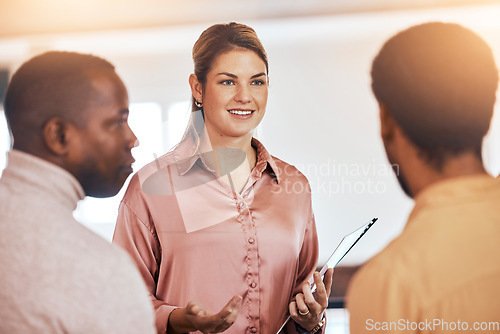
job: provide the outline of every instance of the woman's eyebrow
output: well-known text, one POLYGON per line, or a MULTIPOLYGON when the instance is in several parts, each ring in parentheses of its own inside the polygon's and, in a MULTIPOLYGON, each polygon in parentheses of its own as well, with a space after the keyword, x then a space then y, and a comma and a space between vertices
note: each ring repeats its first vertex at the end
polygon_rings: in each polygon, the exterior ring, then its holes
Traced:
POLYGON ((251 78, 252 79, 262 76, 266 76, 266 73, 262 72, 261 73, 253 75, 251 78))
MULTIPOLYGON (((233 78, 238 78, 238 76, 234 74, 226 72, 222 72, 217 74, 218 75, 224 75, 233 78)), ((251 77, 251 79, 258 78, 256 77, 266 76, 266 74, 265 72, 261 72, 261 73, 256 74, 251 77)))
POLYGON ((222 72, 217 74, 218 75, 223 75, 233 78, 238 78, 237 76, 231 73, 226 72, 222 72))

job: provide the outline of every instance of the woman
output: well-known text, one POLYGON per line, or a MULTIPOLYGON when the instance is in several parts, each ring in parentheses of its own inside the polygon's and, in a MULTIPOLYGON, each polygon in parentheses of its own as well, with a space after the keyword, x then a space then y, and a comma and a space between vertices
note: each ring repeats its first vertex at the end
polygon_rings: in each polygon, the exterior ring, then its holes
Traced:
POLYGON ((193 99, 193 110, 190 123, 182 141, 170 152, 143 168, 133 177, 120 207, 114 238, 114 242, 126 249, 136 262, 149 288, 156 312, 156 324, 159 333, 208 332, 253 333, 276 333, 289 313, 293 320, 286 327, 289 333, 301 332, 314 333, 324 331, 324 315, 331 284, 332 271, 327 272, 324 283, 316 272, 314 278, 318 291, 313 295, 307 283, 316 266, 318 254, 317 238, 308 182, 304 176, 293 167, 270 155, 261 143, 251 136, 264 116, 268 93, 268 65, 267 56, 254 30, 242 24, 231 23, 215 25, 204 31, 193 47, 195 71, 189 78, 193 99), (299 194, 292 189, 303 189, 299 194))

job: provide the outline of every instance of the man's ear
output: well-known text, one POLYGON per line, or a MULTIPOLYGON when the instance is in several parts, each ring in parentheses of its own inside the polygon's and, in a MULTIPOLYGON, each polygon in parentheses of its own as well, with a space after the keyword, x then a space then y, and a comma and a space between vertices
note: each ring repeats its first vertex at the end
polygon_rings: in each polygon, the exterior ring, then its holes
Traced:
POLYGON ((198 79, 195 74, 191 74, 189 78, 189 82, 191 89, 192 94, 196 101, 203 103, 202 102, 202 95, 203 89, 202 85, 198 80, 198 79))
POLYGON ((43 128, 43 139, 45 144, 49 151, 58 156, 64 156, 68 154, 69 148, 69 140, 70 135, 68 130, 70 125, 62 119, 58 117, 53 117, 46 122, 43 128))
POLYGON ((389 112, 385 104, 380 101, 379 106, 380 126, 381 136, 384 142, 391 141, 395 135, 397 125, 393 117, 389 112))

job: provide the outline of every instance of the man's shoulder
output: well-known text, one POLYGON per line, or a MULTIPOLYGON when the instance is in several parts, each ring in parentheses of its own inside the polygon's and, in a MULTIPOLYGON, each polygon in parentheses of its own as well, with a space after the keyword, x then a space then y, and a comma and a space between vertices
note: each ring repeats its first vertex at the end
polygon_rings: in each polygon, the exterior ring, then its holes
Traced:
POLYGON ((417 264, 419 261, 419 243, 414 240, 404 232, 390 242, 383 250, 364 263, 353 278, 353 284, 358 284, 374 286, 378 282, 391 282, 391 284, 403 284, 414 288, 418 287, 414 283, 417 278, 415 272, 418 268, 417 264))
MULTIPOLYGON (((15 239, 9 246, 4 244, 0 248, 0 269, 2 273, 2 283, 7 289, 1 307, 8 310, 8 317, 14 321, 3 324, 14 333, 36 330, 59 331, 38 321, 36 315, 50 320, 68 332, 78 331, 75 326, 88 323, 99 333, 108 333, 133 332, 132 328, 127 328, 133 320, 135 328, 148 328, 147 322, 152 322, 152 311, 145 286, 135 266, 126 253, 117 246, 111 244, 74 220, 70 219, 63 221, 40 221, 30 227, 36 230, 31 236, 26 228, 25 234, 14 234, 15 239), (17 325, 15 319, 33 318, 33 324, 17 325), (141 318, 146 324, 137 327, 141 318), (122 316, 128 312, 133 316, 122 316)), ((31 224, 19 220, 18 224, 31 224)))
POLYGON ((72 229, 68 230, 68 234, 61 236, 68 240, 73 240, 70 242, 62 242, 60 247, 67 248, 71 248, 70 252, 74 258, 73 261, 77 261, 86 266, 89 275, 94 277, 94 280, 100 278, 104 280, 110 278, 117 279, 117 273, 124 275, 123 278, 136 278, 135 273, 136 269, 126 252, 116 245, 112 244, 84 226, 74 220, 72 229))

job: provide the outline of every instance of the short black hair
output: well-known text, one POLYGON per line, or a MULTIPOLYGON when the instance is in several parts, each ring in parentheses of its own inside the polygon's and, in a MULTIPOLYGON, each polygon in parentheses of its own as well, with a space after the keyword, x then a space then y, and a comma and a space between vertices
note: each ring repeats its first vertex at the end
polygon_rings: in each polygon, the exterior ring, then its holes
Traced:
POLYGON ((5 115, 14 138, 19 134, 21 136, 40 131, 46 121, 52 117, 61 117, 71 122, 81 126, 86 119, 82 112, 87 107, 88 99, 92 92, 91 80, 88 74, 93 71, 108 70, 114 72, 114 66, 106 60, 92 55, 61 51, 50 51, 34 57, 27 61, 15 72, 10 81, 6 94, 4 104, 5 115))
POLYGON ((397 34, 385 43, 373 61, 371 73, 373 91, 378 101, 384 105, 411 141, 420 149, 426 160, 439 169, 447 158, 471 151, 481 158, 482 141, 489 128, 495 102, 495 95, 498 83, 498 72, 491 49, 485 41, 474 32, 458 24, 437 22, 431 22, 412 27, 397 34))

